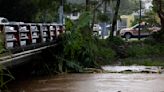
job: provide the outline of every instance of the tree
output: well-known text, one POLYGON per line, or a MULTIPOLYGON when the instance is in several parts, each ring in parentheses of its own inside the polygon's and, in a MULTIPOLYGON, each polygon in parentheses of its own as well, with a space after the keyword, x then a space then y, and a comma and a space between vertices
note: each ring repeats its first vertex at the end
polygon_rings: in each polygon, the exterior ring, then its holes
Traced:
POLYGON ((164 0, 153 0, 153 6, 154 4, 153 8, 155 12, 156 11, 161 21, 161 25, 163 32, 164 30, 164 0))
POLYGON ((20 21, 27 22, 31 22, 33 17, 37 12, 37 9, 34 3, 33 4, 33 0, 27 0, 29 1, 25 0, 0 0, 0 7, 1 5, 0 11, 0 15, 1 17, 5 17, 11 21, 20 21))
POLYGON ((89 1, 91 0, 86 0, 86 7, 85 8, 87 12, 89 9, 89 1))
POLYGON ((62 0, 32 0, 34 4, 35 4, 37 8, 37 12, 33 19, 36 21, 34 22, 50 22, 57 21, 58 17, 58 11, 61 1, 62 0))
POLYGON ((103 3, 103 1, 100 2, 96 1, 92 1, 93 9, 92 14, 93 14, 91 27, 92 30, 95 23, 97 11, 100 11, 98 9, 103 3))
MULTIPOLYGON (((140 9, 139 4, 139 0, 122 0, 120 3, 120 9, 119 14, 122 15, 127 15, 133 13, 134 11, 138 11, 140 9)), ((144 8, 144 3, 142 3, 142 8, 144 8)))
POLYGON ((112 23, 112 29, 110 33, 110 37, 113 38, 113 34, 115 29, 115 27, 117 23, 118 14, 120 5, 120 0, 117 0, 115 11, 112 23))
MULTIPOLYGON (((150 24, 151 25, 159 25, 159 21, 157 19, 158 16, 157 13, 152 10, 150 10, 150 11, 145 13, 145 16, 141 19, 144 21, 150 24)), ((138 22, 138 21, 137 20, 137 22, 138 22)))
POLYGON ((107 13, 108 8, 109 9, 108 5, 110 5, 111 1, 114 1, 112 0, 103 0, 104 4, 103 5, 103 14, 101 14, 99 15, 99 19, 102 23, 102 29, 101 36, 102 34, 102 39, 104 39, 105 32, 107 32, 107 28, 106 27, 108 21, 109 23, 109 17, 107 13))
POLYGON ((111 0, 103 0, 104 2, 104 13, 108 12, 107 11, 107 6, 110 4, 111 0))

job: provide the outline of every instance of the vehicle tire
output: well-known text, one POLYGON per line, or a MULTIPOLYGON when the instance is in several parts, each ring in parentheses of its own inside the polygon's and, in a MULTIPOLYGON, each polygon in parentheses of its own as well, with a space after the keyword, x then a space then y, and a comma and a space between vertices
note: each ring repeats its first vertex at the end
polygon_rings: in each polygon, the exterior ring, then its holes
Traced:
POLYGON ((130 39, 132 37, 131 33, 127 33, 124 35, 125 39, 130 39))

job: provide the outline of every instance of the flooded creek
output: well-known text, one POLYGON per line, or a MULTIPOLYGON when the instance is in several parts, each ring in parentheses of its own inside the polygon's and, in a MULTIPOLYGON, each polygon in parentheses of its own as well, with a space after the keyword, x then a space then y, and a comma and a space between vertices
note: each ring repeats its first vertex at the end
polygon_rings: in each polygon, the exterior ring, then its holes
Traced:
POLYGON ((11 92, 164 92, 164 74, 139 74, 141 73, 133 74, 128 74, 108 73, 104 74, 99 73, 101 74, 67 74, 54 76, 27 80, 13 82, 9 87, 9 90, 11 90, 11 92))

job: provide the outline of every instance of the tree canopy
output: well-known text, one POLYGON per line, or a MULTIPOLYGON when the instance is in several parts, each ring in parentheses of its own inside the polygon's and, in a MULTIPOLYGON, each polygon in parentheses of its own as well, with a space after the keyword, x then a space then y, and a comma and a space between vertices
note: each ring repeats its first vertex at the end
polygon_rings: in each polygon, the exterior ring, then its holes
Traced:
POLYGON ((25 0, 0 0, 0 7, 1 5, 0 11, 0 15, 1 17, 5 17, 9 19, 9 20, 16 21, 24 21, 29 22, 27 21, 32 20, 34 14, 36 14, 37 10, 37 9, 36 5, 31 1, 33 0, 27 0, 29 1, 25 0))
MULTIPOLYGON (((120 12, 119 10, 120 15, 127 15, 133 13, 134 11, 138 11, 140 9, 139 0, 121 0, 120 5, 120 12)), ((143 4, 142 7, 143 9, 143 4)))
POLYGON ((0 0, 0 7, 1 5, 0 11, 0 15, 1 17, 5 17, 12 21, 16 21, 31 22, 41 22, 45 21, 45 22, 57 20, 55 19, 58 13, 58 10, 60 3, 61 0, 27 0, 29 1, 25 0, 0 0))
POLYGON ((158 15, 161 21, 161 26, 163 31, 164 29, 164 0, 153 0, 153 9, 156 13, 157 12, 158 15))

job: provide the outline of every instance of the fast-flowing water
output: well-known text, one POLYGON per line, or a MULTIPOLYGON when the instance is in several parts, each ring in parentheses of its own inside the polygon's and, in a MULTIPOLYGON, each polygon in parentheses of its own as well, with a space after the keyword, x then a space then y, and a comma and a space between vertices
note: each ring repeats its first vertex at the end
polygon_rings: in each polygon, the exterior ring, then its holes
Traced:
POLYGON ((134 74, 126 74, 108 73, 106 74, 69 74, 53 76, 30 80, 18 81, 10 85, 9 88, 11 91, 12 92, 164 92, 164 74, 138 74, 140 73, 134 74))

